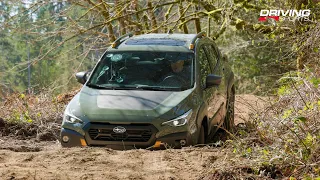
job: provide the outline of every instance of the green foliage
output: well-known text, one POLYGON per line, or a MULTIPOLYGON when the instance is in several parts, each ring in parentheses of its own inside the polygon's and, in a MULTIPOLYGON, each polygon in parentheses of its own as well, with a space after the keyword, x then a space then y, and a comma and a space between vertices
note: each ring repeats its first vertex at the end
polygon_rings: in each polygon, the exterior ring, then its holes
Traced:
MULTIPOLYGON (((77 84, 73 77, 76 71, 87 70, 92 68, 98 58, 107 47, 109 42, 105 39, 112 33, 117 36, 120 32, 136 31, 140 33, 149 32, 152 25, 149 20, 141 17, 147 11, 143 11, 144 2, 139 2, 135 11, 130 10, 130 17, 122 15, 129 12, 122 11, 116 3, 108 8, 108 13, 112 14, 112 22, 101 9, 85 1, 80 3, 71 1, 38 3, 33 0, 29 3, 35 3, 34 7, 29 9, 20 2, 11 2, 6 0, 1 3, 0 8, 3 12, 0 18, 7 29, 0 32, 0 48, 3 55, 0 59, 0 70, 4 72, 0 76, 7 87, 6 91, 15 91, 24 92, 28 87, 28 66, 31 70, 31 86, 34 92, 39 92, 45 88, 50 88, 57 93, 67 91, 77 84), (9 14, 16 8, 17 15, 10 19, 9 14), (111 22, 111 30, 106 25, 101 22, 111 22), (120 19, 124 21, 124 27, 120 27, 119 23, 120 19), (28 53, 32 62, 28 64, 28 53), (142 10, 138 14, 132 13, 137 10, 142 10)), ((317 53, 319 46, 315 45, 310 46, 306 41, 299 41, 299 36, 308 32, 316 25, 312 23, 295 23, 288 21, 272 22, 274 21, 258 22, 257 17, 261 9, 288 9, 292 8, 292 1, 284 1, 279 8, 279 1, 259 1, 238 0, 223 3, 216 1, 202 1, 198 3, 186 1, 182 1, 183 5, 197 9, 198 15, 191 8, 186 9, 185 16, 179 19, 191 20, 187 24, 190 33, 196 32, 194 24, 190 18, 199 17, 203 29, 208 26, 206 23, 209 16, 214 20, 211 25, 212 32, 208 35, 219 34, 217 43, 230 58, 237 77, 238 91, 243 93, 252 92, 261 93, 272 89, 276 80, 284 73, 296 69, 295 59, 298 54, 308 56, 310 51, 317 53), (210 12, 220 12, 211 16, 210 12), (307 51, 304 47, 310 47, 307 51)), ((174 27, 181 22, 177 21, 177 17, 173 16, 177 8, 175 3, 157 8, 153 11, 157 16, 158 26, 158 32, 174 27), (171 18, 170 22, 165 22, 161 14, 166 14, 171 18)), ((304 8, 310 8, 316 13, 311 17, 317 19, 316 9, 318 5, 307 3, 304 8)), ((122 7, 127 3, 120 1, 122 7)))
POLYGON ((7 121, 9 122, 19 124, 28 123, 32 123, 33 121, 30 116, 28 111, 26 110, 21 112, 17 110, 13 110, 13 112, 10 116, 11 118, 7 121))
POLYGON ((310 79, 311 83, 316 87, 318 87, 320 83, 320 78, 319 78, 314 77, 310 79))
POLYGON ((27 123, 32 123, 33 121, 29 114, 29 106, 28 101, 25 94, 21 94, 18 96, 20 100, 21 98, 22 103, 22 107, 21 107, 18 109, 14 109, 9 117, 9 122, 20 124, 27 123))
POLYGON ((294 120, 295 123, 297 123, 301 122, 306 123, 307 119, 306 117, 300 116, 298 118, 297 116, 294 120))
POLYGON ((288 94, 290 94, 290 88, 289 90, 288 86, 283 85, 278 89, 278 93, 276 93, 280 96, 288 94))
POLYGON ((287 109, 289 110, 285 110, 282 117, 284 119, 286 119, 290 117, 293 111, 293 109, 287 109))

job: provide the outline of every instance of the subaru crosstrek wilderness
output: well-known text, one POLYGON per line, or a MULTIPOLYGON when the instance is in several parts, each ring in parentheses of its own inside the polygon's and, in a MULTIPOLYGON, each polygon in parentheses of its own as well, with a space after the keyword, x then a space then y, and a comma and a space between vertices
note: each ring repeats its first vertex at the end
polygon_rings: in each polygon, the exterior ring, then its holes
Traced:
POLYGON ((220 126, 224 125, 227 130, 232 130, 234 123, 234 76, 229 66, 226 58, 221 55, 213 40, 207 37, 202 33, 197 34, 148 34, 135 36, 127 34, 118 38, 106 51, 92 71, 76 73, 77 80, 84 85, 80 91, 69 103, 64 113, 61 132, 61 143, 63 147, 84 146, 103 146, 122 149, 135 148, 145 148, 149 147, 158 148, 165 146, 175 148, 204 143, 214 135, 220 126))

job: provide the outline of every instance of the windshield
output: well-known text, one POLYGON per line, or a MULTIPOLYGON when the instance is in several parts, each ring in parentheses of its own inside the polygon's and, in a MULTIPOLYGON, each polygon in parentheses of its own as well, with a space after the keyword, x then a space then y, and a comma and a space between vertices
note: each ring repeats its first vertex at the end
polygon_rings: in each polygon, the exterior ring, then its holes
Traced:
POLYGON ((169 52, 140 52, 107 52, 103 57, 96 67, 87 84, 87 86, 94 88, 109 89, 137 89, 160 90, 184 90, 193 87, 194 82, 193 73, 193 53, 169 52))

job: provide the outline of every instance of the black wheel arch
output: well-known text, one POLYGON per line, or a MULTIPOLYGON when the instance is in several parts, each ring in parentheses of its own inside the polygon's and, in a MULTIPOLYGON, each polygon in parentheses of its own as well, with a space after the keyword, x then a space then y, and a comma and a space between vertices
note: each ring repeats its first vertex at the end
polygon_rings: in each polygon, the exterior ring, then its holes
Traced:
POLYGON ((207 107, 208 107, 204 102, 199 109, 198 111, 197 118, 197 129, 198 133, 196 134, 198 134, 202 125, 204 126, 205 130, 205 136, 208 136, 209 128, 209 124, 208 115, 207 117, 208 112, 207 107))
POLYGON ((229 96, 231 91, 234 91, 235 94, 235 89, 234 84, 235 80, 234 77, 234 73, 231 71, 230 75, 228 79, 227 92, 227 98, 229 96))

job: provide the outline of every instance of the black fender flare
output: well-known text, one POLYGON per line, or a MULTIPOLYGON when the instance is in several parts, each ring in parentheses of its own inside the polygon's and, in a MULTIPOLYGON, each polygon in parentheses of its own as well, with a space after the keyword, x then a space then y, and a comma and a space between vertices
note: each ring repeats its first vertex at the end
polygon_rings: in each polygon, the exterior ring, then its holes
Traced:
MULTIPOLYGON (((207 103, 202 103, 197 113, 196 121, 197 125, 197 136, 199 132, 204 119, 204 118, 208 118, 208 105, 205 104, 207 103)), ((207 127, 209 127, 209 123, 208 125, 209 122, 207 120, 207 127)), ((209 130, 208 128, 208 132, 205 134, 208 135, 209 130)))

